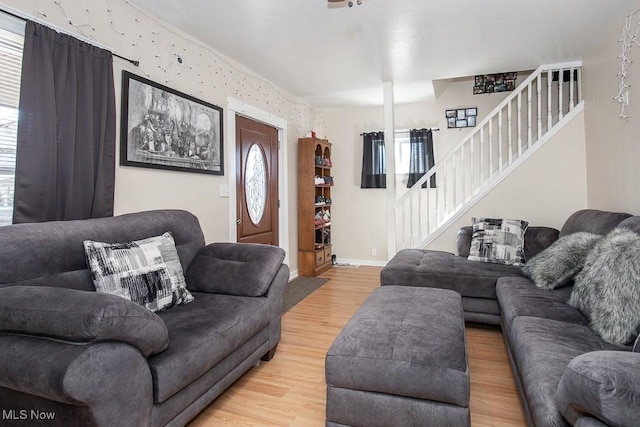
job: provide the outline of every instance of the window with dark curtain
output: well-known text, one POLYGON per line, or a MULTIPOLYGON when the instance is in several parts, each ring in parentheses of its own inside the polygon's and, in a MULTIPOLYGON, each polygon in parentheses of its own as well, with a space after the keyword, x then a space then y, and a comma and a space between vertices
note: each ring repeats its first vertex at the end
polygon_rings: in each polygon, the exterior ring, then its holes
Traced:
MULTIPOLYGON (((409 189, 434 166, 433 143, 432 131, 429 129, 410 129, 410 151, 409 172, 407 186, 409 189)), ((436 178, 434 173, 429 179, 422 184, 422 188, 436 188, 436 178)))
POLYGON ((386 170, 384 132, 371 132, 363 134, 363 159, 361 181, 361 188, 386 188, 386 170))
POLYGON ((17 141, 14 212, 13 223, 93 218, 113 215, 115 167, 115 101, 112 53, 28 20, 25 30, 17 141))

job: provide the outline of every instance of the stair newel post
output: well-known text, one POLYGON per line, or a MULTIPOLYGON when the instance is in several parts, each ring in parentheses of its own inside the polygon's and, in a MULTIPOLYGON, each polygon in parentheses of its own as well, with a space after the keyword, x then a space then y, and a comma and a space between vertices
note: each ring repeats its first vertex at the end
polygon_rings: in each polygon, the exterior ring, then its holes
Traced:
MULTIPOLYGON (((553 125, 552 120, 553 120, 552 115, 552 72, 550 69, 547 73, 547 127, 546 131, 549 131, 553 125)), ((539 138, 542 136, 540 134, 539 138)))
POLYGON ((532 86, 533 82, 530 82, 527 87, 527 144, 527 148, 530 148, 531 146, 533 136, 532 135, 532 86))
MULTIPOLYGON (((409 236, 409 243, 410 247, 413 247, 414 243, 414 234, 413 229, 414 231, 413 223, 414 205, 413 196, 412 194, 409 198, 409 228, 408 232, 409 236)), ((403 215, 403 226, 405 223, 404 212, 403 215)))
POLYGON ((577 76, 576 74, 577 88, 577 102, 581 102, 582 100, 581 78, 582 73, 581 68, 580 68, 576 70, 577 76))
POLYGON ((480 130, 480 180, 479 187, 482 187, 484 183, 485 161, 485 155, 484 132, 484 125, 480 130))
POLYGON ((522 153, 522 96, 522 92, 519 92, 517 98, 517 129, 518 159, 522 153))
POLYGON ((537 139, 541 138, 542 134, 542 77, 541 79, 542 72, 537 77, 537 121, 538 126, 537 127, 537 139))
POLYGON ((564 82, 564 69, 560 69, 558 72, 559 75, 558 80, 558 110, 559 108, 558 116, 559 121, 563 118, 564 112, 563 94, 564 90, 563 86, 564 82))
POLYGON ((508 124, 507 128, 508 132, 507 136, 508 144, 508 161, 509 167, 512 163, 513 155, 513 149, 512 145, 513 143, 512 132, 513 132, 512 125, 512 104, 510 101, 507 106, 507 122, 508 124))
POLYGON ((466 142, 461 148, 461 157, 460 161, 461 177, 461 190, 460 192, 462 201, 464 202, 466 198, 466 178, 467 172, 465 162, 465 150, 466 142))
POLYGON ((503 164, 503 112, 501 109, 498 114, 498 172, 502 174, 503 164))
MULTIPOLYGON (((417 216, 418 230, 418 242, 422 240, 424 235, 422 227, 423 222, 422 220, 423 216, 422 209, 422 203, 423 193, 422 189, 417 191, 418 197, 418 212, 417 216)), ((420 184, 419 188, 421 188, 423 184, 420 184)))
POLYGON ((474 136, 471 136, 470 141, 470 193, 472 196, 475 191, 475 166, 474 143, 474 136))
MULTIPOLYGON (((447 162, 448 164, 448 160, 447 158, 444 162, 443 167, 444 171, 443 176, 443 208, 441 214, 442 215, 446 216, 447 212, 448 212, 447 208, 448 204, 447 202, 448 196, 448 178, 447 180, 448 173, 447 162)), ((438 223, 439 225, 439 220, 438 223)))
POLYGON ((488 142, 489 154, 488 152, 489 160, 489 179, 492 179, 494 174, 493 161, 493 119, 490 119, 488 125, 488 142))
POLYGON ((570 70, 570 78, 569 99, 569 111, 570 111, 574 108, 575 104, 575 78, 574 80, 575 74, 575 68, 572 67, 570 70))
POLYGON ((456 210, 455 209, 457 205, 457 166, 456 168, 457 162, 457 158, 455 150, 453 153, 452 160, 452 209, 456 210))

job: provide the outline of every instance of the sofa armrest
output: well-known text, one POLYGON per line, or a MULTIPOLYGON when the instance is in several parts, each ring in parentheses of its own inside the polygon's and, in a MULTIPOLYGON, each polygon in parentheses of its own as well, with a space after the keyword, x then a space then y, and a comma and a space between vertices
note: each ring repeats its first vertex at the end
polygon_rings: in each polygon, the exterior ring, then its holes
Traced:
MULTIPOLYGON (((129 426, 151 425, 151 417, 153 389, 151 374, 147 361, 139 351, 129 344, 118 342, 105 342, 80 345, 37 337, 0 333, 0 405, 4 411, 14 410, 17 414, 46 411, 55 416, 55 425, 108 425, 129 426)), ((31 421, 24 421, 26 426, 31 421)))
POLYGON ((621 351, 595 351, 580 355, 570 362, 561 379, 556 392, 556 400, 559 410, 567 421, 572 425, 580 419, 595 418, 607 425, 635 425, 640 418, 640 353, 621 351))
POLYGON ((192 291, 254 297, 265 295, 284 261, 285 253, 283 249, 275 246, 260 244, 234 243, 213 243, 202 248, 195 257, 189 266, 186 273, 187 288, 192 291))
MULTIPOLYGON (((525 258, 530 259, 538 253, 545 249, 558 239, 559 231, 553 228, 541 226, 529 226, 525 233, 525 258)), ((472 226, 465 226, 458 229, 457 240, 457 252, 458 256, 469 257, 473 231, 472 226)))
POLYGON ((83 344, 108 341, 119 341, 134 346, 145 357, 163 350, 168 344, 168 331, 161 318, 147 309, 119 296, 101 293, 62 288, 30 286, 10 286, 0 289, 0 332, 6 333, 41 337, 83 344))

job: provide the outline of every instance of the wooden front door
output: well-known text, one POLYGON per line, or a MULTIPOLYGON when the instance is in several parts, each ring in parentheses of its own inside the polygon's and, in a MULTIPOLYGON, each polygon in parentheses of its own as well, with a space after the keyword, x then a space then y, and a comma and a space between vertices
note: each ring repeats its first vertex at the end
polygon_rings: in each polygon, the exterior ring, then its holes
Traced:
POLYGON ((278 186, 278 133, 277 129, 241 116, 236 116, 236 167, 237 175, 236 179, 237 209, 237 241, 243 243, 260 243, 274 245, 278 245, 278 207, 279 203, 278 186))

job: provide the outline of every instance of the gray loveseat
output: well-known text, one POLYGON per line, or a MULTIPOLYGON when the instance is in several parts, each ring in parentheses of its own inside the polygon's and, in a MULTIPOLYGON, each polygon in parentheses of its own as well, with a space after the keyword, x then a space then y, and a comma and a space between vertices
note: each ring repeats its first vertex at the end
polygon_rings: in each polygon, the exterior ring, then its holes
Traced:
POLYGON ((223 243, 206 245, 197 218, 186 211, 162 210, 130 214, 109 218, 6 226, 0 228, 0 407, 3 415, 2 424, 17 425, 137 426, 184 425, 251 367, 272 357, 280 338, 283 291, 290 274, 281 248, 262 245, 223 243), (155 313, 119 296, 96 292, 86 263, 83 242, 87 239, 104 242, 129 242, 163 234, 168 231, 172 233, 189 290, 194 297, 192 302, 155 313))
MULTIPOLYGON (((478 316, 464 314, 467 320, 495 323, 493 315, 498 314, 509 356, 529 426, 601 426, 605 425, 626 426, 638 425, 640 418, 640 353, 631 352, 631 346, 616 346, 603 341, 589 326, 589 321, 584 314, 567 303, 573 287, 573 283, 555 290, 540 289, 523 275, 520 268, 468 261, 463 257, 435 251, 412 250, 408 253, 400 252, 382 272, 382 284, 402 284, 416 286, 443 287, 456 290, 468 301, 465 311, 479 308, 478 301, 484 301, 491 312, 478 316), (402 265, 408 265, 409 270, 391 279, 402 265), (497 301, 497 314, 492 301, 497 301), (474 284, 481 289, 474 290, 474 284), (460 273, 460 281, 455 280, 460 273)), ((570 216, 559 232, 555 231, 556 238, 582 231, 604 235, 619 226, 640 232, 640 217, 622 213, 605 212, 596 210, 581 210, 570 216)), ((465 227, 458 236, 459 252, 468 254, 469 229, 465 227)), ((553 229, 535 228, 536 233, 553 236, 553 229)), ((549 242, 540 246, 541 251, 556 239, 551 238, 549 242)), ((526 254, 531 258, 536 252, 526 254)))

